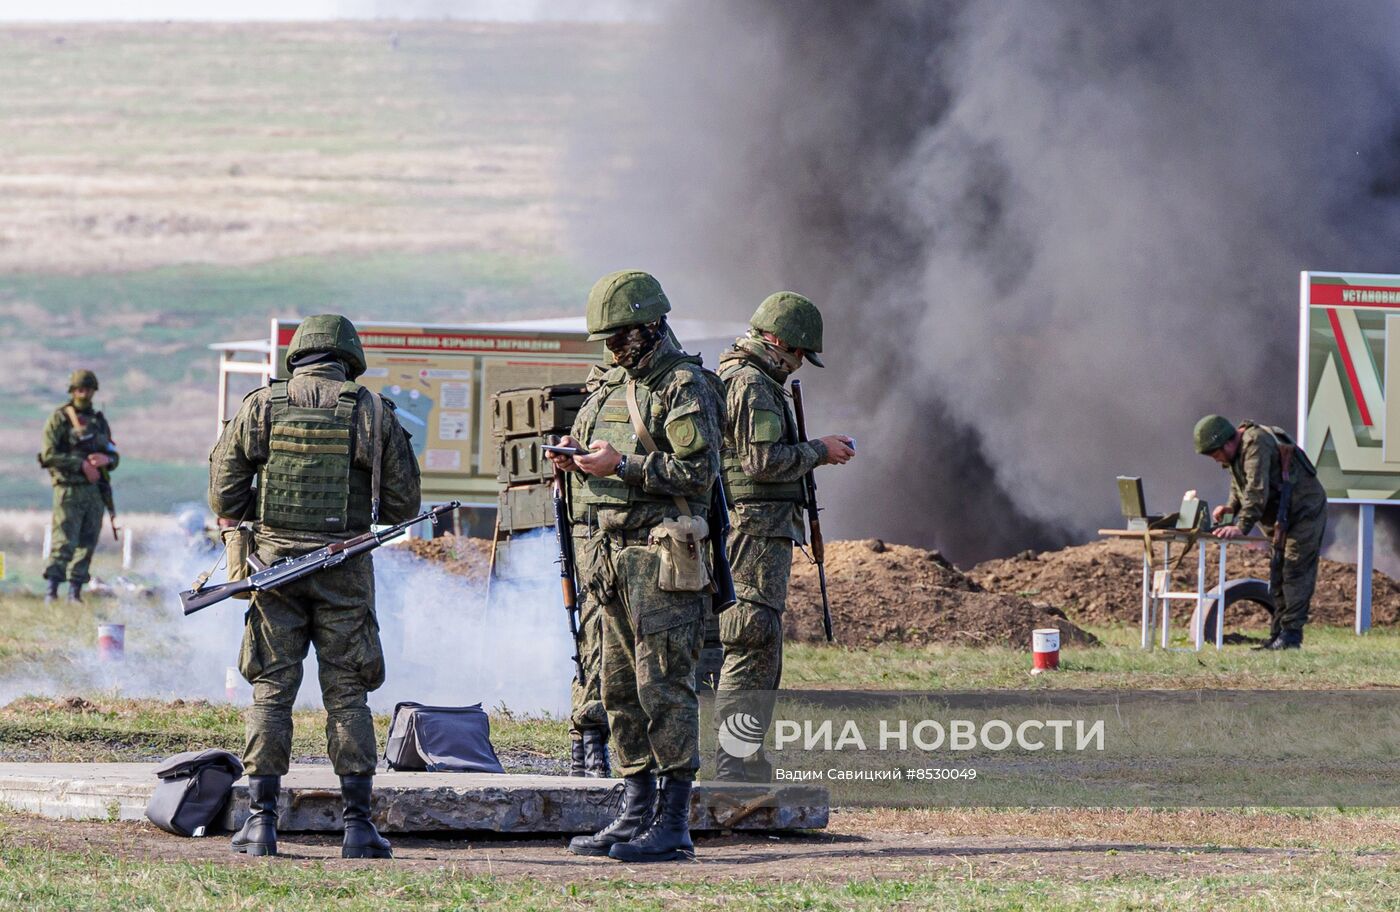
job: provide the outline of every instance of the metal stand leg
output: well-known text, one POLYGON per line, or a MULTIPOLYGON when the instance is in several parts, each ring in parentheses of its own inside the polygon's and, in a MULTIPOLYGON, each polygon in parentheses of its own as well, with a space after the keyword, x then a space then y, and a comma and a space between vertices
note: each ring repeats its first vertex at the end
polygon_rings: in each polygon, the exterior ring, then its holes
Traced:
POLYGON ((1152 567, 1148 555, 1144 552, 1143 561, 1142 601, 1141 636, 1141 649, 1150 650, 1152 645, 1151 637, 1153 621, 1152 614, 1154 606, 1150 590, 1151 585, 1152 567))
POLYGON ((1205 588, 1206 572, 1206 546, 1204 542, 1199 542, 1198 552, 1198 566, 1197 579, 1196 620, 1194 634, 1194 649, 1198 652, 1202 649, 1203 643, 1206 608, 1205 588))
MULTIPOLYGON (((1170 599, 1164 598, 1161 601, 1161 645, 1163 649, 1167 649, 1169 645, 1169 625, 1170 599)), ((1171 543, 1168 539, 1164 544, 1164 561, 1163 568, 1165 575, 1165 588, 1167 592, 1173 591, 1170 577, 1171 555, 1171 543)))
POLYGON ((1371 628, 1372 575, 1374 526, 1374 504, 1361 504, 1359 508, 1358 525, 1357 592, 1355 628, 1357 635, 1363 634, 1371 628))
POLYGON ((1223 631, 1225 603, 1224 593, 1225 594, 1227 553, 1227 547, 1223 539, 1217 546, 1219 550, 1218 589, 1215 641, 1217 652, 1223 647, 1223 631))

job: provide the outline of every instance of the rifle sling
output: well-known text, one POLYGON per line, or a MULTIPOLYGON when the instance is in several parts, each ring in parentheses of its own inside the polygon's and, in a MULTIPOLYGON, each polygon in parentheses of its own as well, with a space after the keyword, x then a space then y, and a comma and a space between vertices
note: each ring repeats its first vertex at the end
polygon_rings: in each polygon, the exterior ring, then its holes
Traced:
MULTIPOLYGON (((659 452, 659 448, 646 427, 641 415, 636 392, 636 380, 629 380, 626 389, 626 400, 630 419, 639 441, 650 455, 659 452)), ((672 495, 673 501, 683 516, 690 517, 692 513, 685 499, 677 495, 672 495)))

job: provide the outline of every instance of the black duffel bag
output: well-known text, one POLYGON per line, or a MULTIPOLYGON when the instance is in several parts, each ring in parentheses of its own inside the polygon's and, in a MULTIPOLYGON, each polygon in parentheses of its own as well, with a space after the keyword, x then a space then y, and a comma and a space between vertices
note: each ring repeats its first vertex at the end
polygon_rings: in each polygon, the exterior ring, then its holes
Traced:
POLYGON ((159 828, 175 835, 201 837, 223 810, 232 791, 232 786, 243 774, 243 766, 238 757, 225 750, 211 749, 200 751, 187 751, 166 759, 154 770, 160 781, 151 796, 146 809, 146 817, 159 828))
POLYGON ((401 702, 394 708, 384 757, 390 769, 404 771, 504 773, 503 769, 490 742, 488 717, 479 704, 463 707, 427 706, 413 702, 401 702))

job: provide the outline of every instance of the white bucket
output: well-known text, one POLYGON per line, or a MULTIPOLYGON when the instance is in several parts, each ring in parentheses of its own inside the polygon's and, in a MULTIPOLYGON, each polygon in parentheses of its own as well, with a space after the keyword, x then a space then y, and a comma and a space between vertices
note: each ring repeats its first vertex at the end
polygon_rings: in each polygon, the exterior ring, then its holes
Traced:
POLYGON ((124 651, 124 624, 100 624, 98 628, 98 656, 100 661, 119 661, 123 659, 124 651))
POLYGON ((1059 664, 1060 636, 1060 631, 1054 628, 1033 629, 1033 671, 1041 671, 1057 669, 1059 664))

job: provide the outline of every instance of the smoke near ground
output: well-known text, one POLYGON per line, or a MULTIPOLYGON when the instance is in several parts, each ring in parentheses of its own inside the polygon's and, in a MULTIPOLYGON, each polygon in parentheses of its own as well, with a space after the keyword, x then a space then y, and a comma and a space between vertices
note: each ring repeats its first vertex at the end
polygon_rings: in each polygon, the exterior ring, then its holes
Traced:
MULTIPOLYGON (((399 701, 458 706, 481 702, 488 709, 503 707, 520 714, 568 714, 573 650, 559 596, 552 536, 542 534, 517 540, 511 559, 530 579, 495 583, 488 601, 486 588, 393 546, 375 551, 376 607, 388 672, 385 685, 368 696, 373 712, 388 713, 399 701)), ((19 696, 105 692, 124 697, 178 698, 251 703, 251 689, 235 671, 248 602, 230 600, 185 617, 176 594, 217 561, 218 553, 173 517, 138 536, 133 567, 122 576, 106 577, 87 600, 92 622, 62 651, 17 657, 0 665, 0 706, 19 696), (96 628, 104 623, 125 625, 125 646, 122 661, 99 661, 96 628)), ((321 706, 314 650, 306 663, 298 707, 321 706)), ((211 578, 215 584, 224 578, 222 569, 211 578)))
POLYGON ((960 562, 1077 539, 1117 517, 1114 475, 1141 474, 1153 508, 1171 509, 1189 487, 1221 503, 1227 479, 1190 447, 1191 425, 1205 411, 1293 426, 1296 406, 1297 274, 1302 269, 1397 271, 1400 210, 1400 9, 1377 3, 1009 2, 1002 0, 767 3, 729 2, 678 5, 652 44, 639 50, 635 133, 580 135, 573 164, 580 182, 604 189, 577 216, 579 246, 598 271, 637 264, 657 271, 681 312, 744 318, 769 291, 790 287, 813 296, 827 316, 827 371, 804 370, 816 433, 847 431, 860 438, 860 455, 851 467, 820 472, 829 535, 886 537, 941 549, 960 562))

